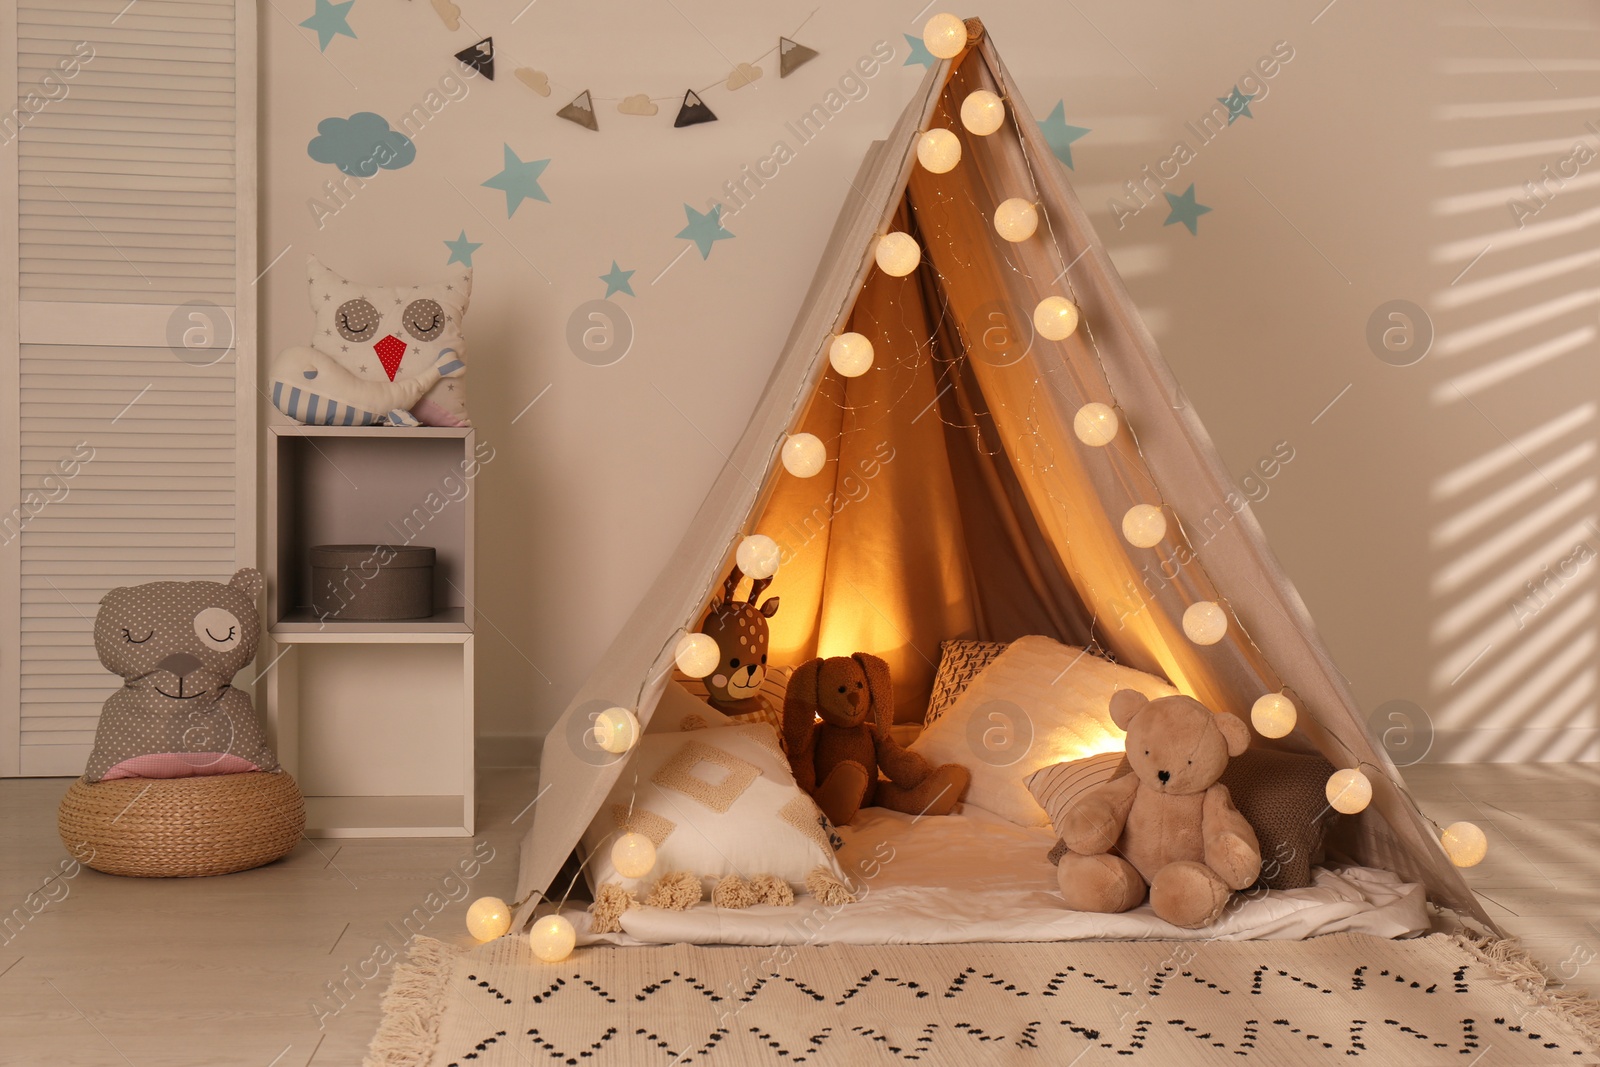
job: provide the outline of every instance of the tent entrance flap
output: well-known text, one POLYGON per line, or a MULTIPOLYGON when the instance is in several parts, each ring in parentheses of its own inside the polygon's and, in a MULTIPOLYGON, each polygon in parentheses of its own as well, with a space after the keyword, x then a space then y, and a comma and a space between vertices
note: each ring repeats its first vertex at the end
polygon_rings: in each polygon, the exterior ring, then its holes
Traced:
POLYGON ((765 533, 782 547, 770 656, 775 665, 865 650, 887 659, 896 680, 897 721, 922 719, 944 639, 963 637, 1007 640, 1033 633, 1104 650, 1123 663, 1164 677, 1217 712, 1246 716, 1258 696, 1288 689, 1300 707, 1299 726, 1286 742, 1364 771, 1374 784, 1371 808, 1347 820, 1341 843, 1352 858, 1427 885, 1431 899, 1494 927, 1407 793, 1392 761, 1368 736, 1363 717, 1191 406, 1186 403, 1067 179, 985 33, 974 19, 967 51, 932 68, 886 142, 868 158, 752 421, 673 557, 545 742, 540 797, 523 843, 518 896, 544 890, 624 768, 626 757, 600 760, 576 743, 595 711, 613 703, 636 708, 646 721, 668 679, 676 636, 698 624, 743 535, 765 533), (814 433, 828 449, 825 468, 809 479, 786 473, 777 456, 786 434, 814 433), (940 174, 915 164, 919 133, 935 126, 950 131, 961 147, 959 164, 940 174), (874 359, 864 374, 846 378, 828 365, 830 340, 848 330, 869 339, 874 359), (876 242, 889 230, 908 234, 922 254, 908 275, 891 275, 873 265, 876 242), (1005 102, 1001 128, 980 136, 962 124, 962 103, 982 91, 1005 102), (1108 440, 1075 430, 1086 404, 1114 411, 1117 430, 1108 440), (1080 319, 1070 332, 1035 311, 1052 296, 1070 300, 1080 319), (1038 228, 1022 239, 995 216, 1026 214, 1031 204, 1038 228), (1142 520, 1131 541, 1123 521, 1133 509, 1142 520))

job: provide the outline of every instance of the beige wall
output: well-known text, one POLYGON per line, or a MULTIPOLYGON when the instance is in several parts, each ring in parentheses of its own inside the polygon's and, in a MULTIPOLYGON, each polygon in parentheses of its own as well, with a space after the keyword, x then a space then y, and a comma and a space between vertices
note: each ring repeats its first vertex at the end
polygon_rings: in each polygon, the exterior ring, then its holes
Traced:
MULTIPOLYGON (((1229 464, 1241 477, 1287 442, 1294 459, 1254 485, 1258 515, 1365 709, 1404 699, 1425 710, 1436 759, 1600 758, 1594 671, 1595 549, 1596 329, 1600 161, 1566 163, 1567 184, 1545 180, 1547 205, 1517 222, 1506 201, 1600 135, 1600 19, 1580 4, 1332 4, 1081 4, 994 2, 981 13, 1038 118, 1064 98, 1069 122, 1094 131, 1074 145, 1074 180, 1165 352, 1229 464), (1380 362, 1364 336, 1375 308, 1400 298, 1426 308, 1436 333, 1429 355, 1408 368, 1380 362), (1123 184, 1168 167, 1180 138, 1192 149, 1167 187, 1211 206, 1195 237, 1165 220, 1165 202, 1140 209, 1123 184), (1246 117, 1202 145, 1188 128, 1275 48, 1280 61, 1246 117), (1521 585, 1566 561, 1571 577, 1549 582, 1541 610, 1521 585)), ((352 278, 395 283, 439 277, 458 230, 481 243, 469 332, 473 419, 498 457, 479 478, 479 735, 538 735, 553 720, 667 557, 754 406, 866 144, 888 130, 923 69, 902 67, 915 4, 824 3, 795 36, 823 54, 783 82, 770 55, 755 86, 704 94, 722 122, 675 131, 672 101, 652 120, 617 114, 615 97, 705 87, 806 20, 813 4, 559 5, 479 0, 455 34, 421 1, 350 9, 357 40, 339 37, 319 56, 310 33, 263 5, 263 263, 289 248, 262 280, 263 361, 310 329, 301 263, 309 250, 352 278), (497 80, 473 79, 421 127, 415 164, 380 174, 319 224, 309 204, 338 173, 305 154, 320 119, 373 110, 396 123, 452 70, 451 53, 492 32, 499 50, 497 80), (568 349, 568 316, 600 295, 612 259, 633 270, 634 297, 619 295, 636 337, 620 363, 593 367, 568 349), (675 234, 731 182, 770 157, 781 140, 793 156, 725 222, 735 235, 704 260, 675 234), (786 125, 817 104, 882 40, 896 53, 807 144, 786 125), (502 194, 479 185, 500 170, 502 145, 550 164, 541 181, 551 203, 527 202, 508 220, 502 194), (598 96, 599 134, 556 118, 553 112, 585 87, 598 96), (542 99, 512 77, 519 65, 548 71, 555 89, 542 99)))

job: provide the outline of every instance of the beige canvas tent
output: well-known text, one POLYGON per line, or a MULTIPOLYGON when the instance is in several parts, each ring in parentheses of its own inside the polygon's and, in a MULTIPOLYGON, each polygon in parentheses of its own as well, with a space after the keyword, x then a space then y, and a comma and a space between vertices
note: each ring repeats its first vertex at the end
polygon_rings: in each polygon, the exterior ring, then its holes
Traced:
POLYGON ((549 736, 543 749, 539 799, 522 845, 518 898, 545 891, 627 763, 581 743, 595 713, 620 704, 647 720, 670 676, 677 637, 695 628, 744 535, 768 533, 784 548, 782 568, 771 589, 784 603, 773 623, 773 663, 865 650, 884 656, 895 673, 899 719, 921 718, 943 638, 1008 639, 1031 633, 1104 648, 1125 664, 1159 674, 1216 710, 1242 715, 1265 693, 1288 689, 1300 707, 1298 729, 1282 744, 1320 752, 1338 767, 1360 767, 1374 784, 1371 806, 1345 822, 1338 843, 1351 858, 1426 885, 1431 900, 1493 926, 1404 789, 1391 759, 1369 739, 1360 710, 1321 643, 1311 618, 1162 358, 1056 159, 979 23, 973 20, 966 51, 933 67, 889 137, 870 151, 756 412, 673 557, 549 736), (872 370, 848 380, 829 367, 829 340, 845 330, 863 333, 876 348, 872 370), (822 438, 829 456, 822 473, 802 480, 778 461, 786 436, 804 431, 822 438), (1062 342, 1035 333, 1032 309, 1051 294, 1067 297, 1081 309, 1081 325, 1062 342), (909 233, 923 249, 920 267, 894 278, 875 265, 876 240, 889 230, 909 233), (960 104, 977 89, 994 92, 1007 104, 1004 124, 989 136, 974 136, 959 121, 960 104), (919 166, 915 144, 931 125, 951 130, 961 142, 961 162, 943 175, 919 166), (992 221, 997 205, 1015 197, 1038 205, 1038 232, 1017 244, 997 237, 992 221), (1074 416, 1092 401, 1114 407, 1122 428, 1105 447, 1088 447, 1074 434, 1074 416), (1123 536, 1122 516, 1138 503, 1161 507, 1168 532, 1154 548, 1136 548, 1123 536), (1203 646, 1185 636, 1183 613, 1199 601, 1219 604, 1229 623, 1221 641, 1203 646))

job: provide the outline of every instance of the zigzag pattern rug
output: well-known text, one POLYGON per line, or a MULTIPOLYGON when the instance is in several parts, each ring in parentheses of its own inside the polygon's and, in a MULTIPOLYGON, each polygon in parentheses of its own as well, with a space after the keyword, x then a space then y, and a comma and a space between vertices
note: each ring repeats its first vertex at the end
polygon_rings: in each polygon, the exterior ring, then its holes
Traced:
POLYGON ((1301 942, 1097 942, 906 946, 580 948, 563 964, 539 964, 521 937, 507 937, 460 954, 439 942, 419 938, 385 998, 385 1021, 366 1060, 370 1067, 527 1067, 532 1064, 727 1065, 935 1065, 1262 1064, 1499 1065, 1600 1063, 1582 1019, 1594 1007, 1546 993, 1525 958, 1495 962, 1443 935, 1395 942, 1361 935, 1334 935, 1301 942))

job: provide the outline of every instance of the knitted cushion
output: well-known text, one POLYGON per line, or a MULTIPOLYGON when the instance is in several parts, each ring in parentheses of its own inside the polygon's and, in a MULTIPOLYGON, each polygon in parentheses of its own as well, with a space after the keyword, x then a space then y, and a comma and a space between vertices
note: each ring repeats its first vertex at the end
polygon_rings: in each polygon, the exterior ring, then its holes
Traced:
POLYGON ((924 721, 929 726, 939 719, 983 669, 1006 649, 1008 643, 963 639, 942 641, 940 661, 924 721))
POLYGON ((1301 888, 1311 884, 1311 867, 1322 859, 1322 844, 1337 815, 1326 802, 1325 785, 1335 768, 1321 757, 1254 748, 1231 760, 1220 781, 1228 787, 1234 804, 1256 831, 1262 855, 1262 882, 1273 889, 1301 888))

